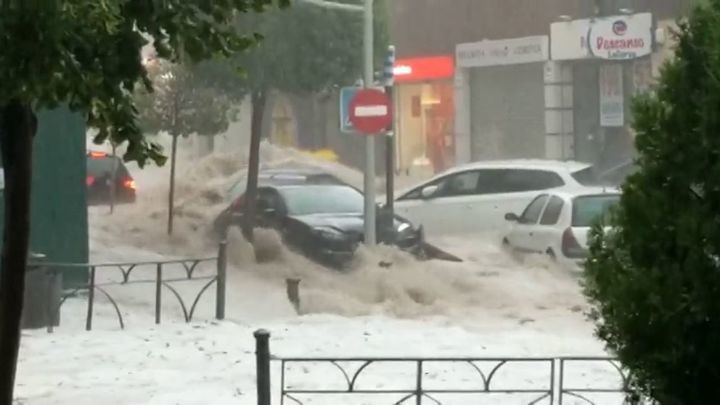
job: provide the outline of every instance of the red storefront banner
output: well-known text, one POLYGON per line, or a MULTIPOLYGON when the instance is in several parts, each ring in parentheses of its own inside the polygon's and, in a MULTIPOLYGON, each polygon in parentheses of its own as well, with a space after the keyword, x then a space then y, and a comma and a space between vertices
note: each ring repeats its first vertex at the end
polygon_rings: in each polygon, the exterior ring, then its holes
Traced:
POLYGON ((399 59, 395 62, 394 71, 395 81, 400 83, 429 81, 453 78, 455 69, 453 56, 432 56, 430 57, 419 57, 399 59))

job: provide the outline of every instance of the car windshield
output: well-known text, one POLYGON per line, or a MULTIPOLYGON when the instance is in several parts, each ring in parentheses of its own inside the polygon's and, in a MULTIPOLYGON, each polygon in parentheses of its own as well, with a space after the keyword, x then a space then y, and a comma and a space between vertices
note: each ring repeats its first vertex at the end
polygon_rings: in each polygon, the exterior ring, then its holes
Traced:
POLYGON ((593 225, 594 221, 606 218, 612 208, 618 204, 620 198, 620 194, 605 194, 601 195, 583 196, 575 198, 573 204, 572 227, 589 227, 593 225))
POLYGON ((362 194, 353 188, 344 186, 303 186, 299 187, 282 188, 280 192, 284 198, 289 215, 331 214, 362 213, 364 205, 364 199, 362 194))

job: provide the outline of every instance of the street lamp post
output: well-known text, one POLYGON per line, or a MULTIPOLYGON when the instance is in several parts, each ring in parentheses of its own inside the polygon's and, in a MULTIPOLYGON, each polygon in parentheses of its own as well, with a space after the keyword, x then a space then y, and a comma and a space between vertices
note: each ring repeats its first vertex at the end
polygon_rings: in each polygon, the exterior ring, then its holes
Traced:
MULTIPOLYGON (((330 9, 352 12, 363 13, 364 18, 363 49, 364 60, 363 79, 365 88, 372 87, 374 80, 373 58, 374 42, 374 34, 373 29, 374 23, 373 6, 374 0, 363 0, 363 6, 322 0, 300 0, 304 3, 330 9)), ((376 243, 375 168, 375 140, 373 136, 365 136, 366 148, 364 179, 364 224, 365 244, 373 247, 376 243)))

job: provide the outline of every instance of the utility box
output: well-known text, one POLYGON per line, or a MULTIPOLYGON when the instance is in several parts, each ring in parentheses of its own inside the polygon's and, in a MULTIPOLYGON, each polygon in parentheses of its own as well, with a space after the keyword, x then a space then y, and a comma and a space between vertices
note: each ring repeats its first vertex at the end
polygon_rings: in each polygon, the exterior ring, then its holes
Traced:
MULTIPOLYGON (((63 107, 52 111, 43 111, 38 114, 39 129, 34 141, 31 207, 31 221, 30 250, 44 254, 44 261, 49 264, 60 262, 87 263, 88 259, 88 228, 86 194, 86 138, 85 123, 82 115, 73 113, 63 107)), ((87 283, 87 271, 78 270, 67 274, 62 274, 63 287, 67 288, 87 283)), ((0 235, 3 231, 4 187, 0 187, 0 235)))

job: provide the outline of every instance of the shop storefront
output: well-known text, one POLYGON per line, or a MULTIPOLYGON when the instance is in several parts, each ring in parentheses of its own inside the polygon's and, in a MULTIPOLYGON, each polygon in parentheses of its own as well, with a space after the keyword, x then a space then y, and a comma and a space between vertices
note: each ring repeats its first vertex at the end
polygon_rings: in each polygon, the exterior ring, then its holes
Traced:
POLYGON ((631 126, 630 102, 633 95, 649 88, 653 75, 653 54, 655 38, 655 30, 651 12, 630 15, 612 16, 553 23, 551 27, 551 38, 552 58, 558 69, 569 71, 569 78, 572 85, 573 135, 573 159, 594 163, 601 169, 608 169, 631 160, 634 153, 634 138, 631 126))
POLYGON ((398 59, 394 69, 396 88, 397 141, 396 145, 397 169, 403 172, 421 172, 426 175, 436 173, 454 165, 454 100, 453 89, 454 61, 451 56, 435 56, 398 59))
POLYGON ((545 36, 528 37, 459 44, 456 48, 456 59, 457 67, 455 87, 458 109, 456 113, 456 121, 458 138, 457 149, 459 162, 504 158, 545 158, 545 104, 544 67, 549 58, 549 38, 545 36))

